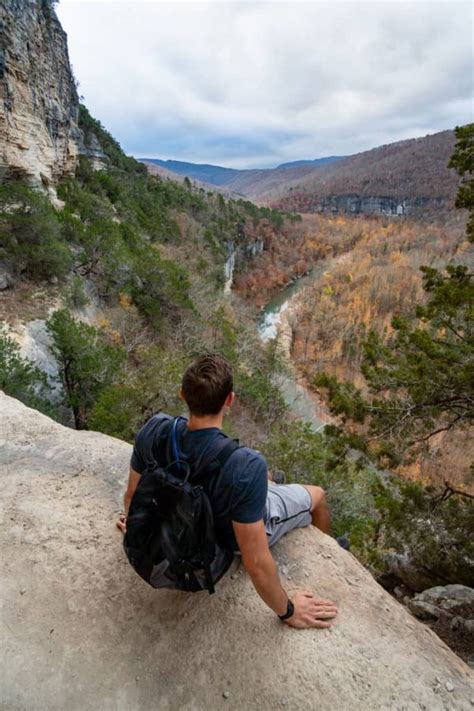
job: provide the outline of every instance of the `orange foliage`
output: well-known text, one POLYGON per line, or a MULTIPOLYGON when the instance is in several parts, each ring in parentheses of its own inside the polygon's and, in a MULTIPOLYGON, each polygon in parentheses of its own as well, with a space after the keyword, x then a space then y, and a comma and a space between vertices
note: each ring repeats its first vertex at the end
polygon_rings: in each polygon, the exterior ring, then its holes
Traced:
POLYGON ((132 299, 130 295, 123 292, 120 292, 119 297, 119 303, 122 308, 126 310, 130 310, 132 307, 132 299))

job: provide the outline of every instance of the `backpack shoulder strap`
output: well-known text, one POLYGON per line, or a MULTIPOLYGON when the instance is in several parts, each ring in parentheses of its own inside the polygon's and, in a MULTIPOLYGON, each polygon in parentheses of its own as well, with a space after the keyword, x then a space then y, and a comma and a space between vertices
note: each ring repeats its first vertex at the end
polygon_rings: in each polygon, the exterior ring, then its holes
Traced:
POLYGON ((173 460, 172 445, 172 434, 174 423, 174 418, 168 420, 166 424, 162 429, 160 433, 160 447, 161 451, 164 451, 165 459, 164 466, 168 466, 173 460))
POLYGON ((229 439, 221 450, 220 450, 215 458, 221 468, 224 465, 236 449, 241 448, 241 446, 238 439, 229 439))
POLYGON ((157 437, 157 441, 154 448, 154 452, 150 452, 150 458, 147 464, 147 470, 149 471, 153 470, 158 466, 166 466, 167 463, 171 461, 171 434, 173 422, 173 418, 167 417, 158 425, 157 437), (164 463, 162 462, 163 454, 165 459, 164 463))
POLYGON ((190 478, 194 481, 200 478, 204 475, 208 478, 218 473, 236 449, 240 448, 241 446, 238 440, 227 438, 223 446, 222 446, 216 451, 215 447, 209 456, 206 457, 190 478))

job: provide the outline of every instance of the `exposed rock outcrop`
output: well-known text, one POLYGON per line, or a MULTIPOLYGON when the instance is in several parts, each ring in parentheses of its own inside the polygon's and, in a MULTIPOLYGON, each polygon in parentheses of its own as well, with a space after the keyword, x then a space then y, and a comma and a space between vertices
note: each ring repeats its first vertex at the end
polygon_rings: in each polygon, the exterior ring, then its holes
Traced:
MULTIPOLYGON (((264 251, 264 239, 258 234, 256 236, 252 234, 253 230, 246 231, 244 225, 238 225, 238 241, 237 245, 232 241, 225 242, 225 248, 227 253, 227 257, 224 268, 224 293, 228 294, 232 291, 234 272, 237 264, 241 267, 264 251)), ((268 229, 268 220, 261 220, 259 227, 260 232, 268 229)))
POLYGON ((472 606, 474 614, 474 589, 463 585, 455 585, 439 586, 428 589, 417 595, 408 602, 409 609, 418 617, 422 619, 437 619, 443 615, 455 617, 461 608, 468 605, 472 606))
POLYGON ((453 584, 444 586, 437 586, 426 590, 410 599, 406 599, 407 606, 416 617, 425 621, 436 634, 440 637, 474 669, 474 589, 463 585, 453 584))
POLYGON ((0 135, 4 138, 0 159, 0 177, 22 177, 39 186, 50 188, 60 177, 73 174, 76 166, 80 134, 77 123, 79 103, 75 84, 69 62, 66 35, 57 19, 51 0, 4 0, 0 17, 3 54, 0 70, 0 82, 4 110, 0 114, 0 135))
POLYGON ((363 196, 355 194, 337 195, 321 198, 317 195, 312 196, 306 207, 308 212, 325 213, 341 213, 375 215, 394 216, 399 217, 414 214, 420 215, 424 210, 445 208, 447 201, 442 198, 408 197, 401 199, 384 196, 363 196))
POLYGON ((287 588, 305 587, 336 600, 340 607, 339 619, 331 630, 295 631, 280 623, 259 599, 242 569, 225 577, 214 596, 153 590, 139 579, 125 560, 114 521, 126 475, 130 445, 95 432, 78 432, 63 427, 9 397, 0 394, 0 405, 3 412, 1 454, 4 467, 2 504, 4 508, 3 553, 2 701, 8 709, 108 709, 115 711, 175 709, 265 709, 374 710, 469 709, 474 693, 471 671, 442 642, 377 585, 365 569, 330 538, 311 528, 288 535, 274 550, 287 588))
POLYGON ((54 400, 59 399, 62 393, 62 389, 58 381, 58 364, 52 351, 52 338, 47 328, 45 319, 35 319, 24 325, 20 334, 16 333, 14 335, 15 340, 20 344, 22 357, 29 361, 46 374, 49 384, 52 390, 52 395, 54 400))
POLYGON ((454 131, 443 131, 422 138, 410 139, 378 147, 320 167, 309 168, 305 166, 280 172, 280 184, 270 185, 267 180, 267 191, 265 195, 265 180, 261 183, 258 197, 281 209, 302 212, 321 212, 396 216, 435 217, 453 208, 459 180, 456 171, 447 167, 455 142, 454 131))
POLYGON ((10 268, 7 264, 0 262, 0 291, 2 291, 13 286, 14 286, 16 280, 13 269, 10 268))

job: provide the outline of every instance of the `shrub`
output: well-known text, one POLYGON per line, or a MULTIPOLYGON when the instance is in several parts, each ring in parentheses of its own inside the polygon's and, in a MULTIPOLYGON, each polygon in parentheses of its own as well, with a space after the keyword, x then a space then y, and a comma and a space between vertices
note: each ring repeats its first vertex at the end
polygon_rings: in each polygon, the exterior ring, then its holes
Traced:
POLYGON ((90 302, 85 292, 83 280, 78 276, 74 276, 71 281, 65 294, 66 304, 73 309, 82 309, 90 302))

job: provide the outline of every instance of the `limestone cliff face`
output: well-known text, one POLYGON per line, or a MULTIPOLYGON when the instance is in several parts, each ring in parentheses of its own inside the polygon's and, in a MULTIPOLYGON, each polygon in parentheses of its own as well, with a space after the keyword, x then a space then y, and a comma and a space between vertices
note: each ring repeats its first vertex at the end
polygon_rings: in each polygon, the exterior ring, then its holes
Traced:
POLYGON ((358 194, 345 194, 321 196, 316 193, 300 193, 296 191, 291 196, 280 199, 274 206, 280 209, 311 213, 344 214, 356 214, 398 217, 407 216, 420 217, 431 211, 437 212, 449 209, 453 203, 442 197, 412 197, 398 198, 387 196, 366 196, 358 194))
POLYGON ((2 55, 0 59, 0 83, 3 107, 0 117, 1 152, 0 157, 0 178, 19 176, 34 184, 48 188, 60 178, 74 173, 81 138, 77 123, 79 103, 75 84, 69 61, 66 36, 56 16, 50 0, 3 0, 0 21, 0 31, 2 55))
POLYGON ((289 534, 273 549, 286 589, 309 589, 339 603, 339 616, 332 629, 295 631, 279 622, 260 600, 242 567, 224 576, 214 596, 152 590, 134 572, 126 561, 114 522, 120 505, 131 449, 128 444, 98 433, 70 430, 0 393, 2 484, 2 598, 4 623, 1 627, 2 702, 7 709, 145 711, 276 709, 332 711, 459 711, 470 709, 474 696, 472 672, 441 640, 388 595, 350 553, 342 550, 335 541, 311 527, 289 534))

